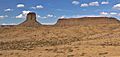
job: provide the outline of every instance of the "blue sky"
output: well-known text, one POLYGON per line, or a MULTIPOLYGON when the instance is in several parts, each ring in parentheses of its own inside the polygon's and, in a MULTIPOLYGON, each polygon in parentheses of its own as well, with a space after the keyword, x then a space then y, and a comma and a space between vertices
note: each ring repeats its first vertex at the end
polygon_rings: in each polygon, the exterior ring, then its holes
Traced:
POLYGON ((88 17, 99 17, 104 16, 111 17, 115 17, 119 19, 120 19, 120 0, 11 0, 13 1, 9 0, 0 0, 0 24, 5 25, 19 24, 20 23, 24 21, 25 19, 26 14, 30 12, 34 12, 37 13, 37 19, 40 23, 45 24, 50 24, 54 23, 60 18, 71 18, 88 17))

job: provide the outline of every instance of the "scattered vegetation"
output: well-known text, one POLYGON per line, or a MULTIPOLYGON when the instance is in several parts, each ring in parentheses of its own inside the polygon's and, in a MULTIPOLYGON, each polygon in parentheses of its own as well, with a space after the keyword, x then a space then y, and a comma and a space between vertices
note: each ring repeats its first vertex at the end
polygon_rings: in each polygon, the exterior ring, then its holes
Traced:
POLYGON ((102 52, 104 53, 99 53, 99 55, 105 55, 109 53, 107 52, 102 52))
POLYGON ((81 56, 85 56, 86 53, 81 53, 80 57, 81 56))
POLYGON ((74 57, 74 55, 69 55, 66 57, 74 57))
POLYGON ((0 53, 0 57, 1 56, 4 54, 0 53))

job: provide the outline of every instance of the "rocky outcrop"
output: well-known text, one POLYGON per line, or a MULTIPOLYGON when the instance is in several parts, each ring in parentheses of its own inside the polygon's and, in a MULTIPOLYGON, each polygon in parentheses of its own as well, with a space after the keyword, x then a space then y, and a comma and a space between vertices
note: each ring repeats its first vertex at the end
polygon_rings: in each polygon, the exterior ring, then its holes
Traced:
POLYGON ((62 19, 59 19, 57 23, 54 25, 59 26, 70 26, 83 25, 90 25, 103 24, 112 24, 119 23, 119 22, 116 18, 108 17, 85 17, 81 18, 70 18, 66 19, 68 18, 64 19, 66 18, 62 19))
MULTIPOLYGON (((55 25, 52 26, 64 26, 62 27, 67 26, 80 26, 83 25, 81 26, 88 25, 92 25, 105 24, 118 24, 119 22, 120 21, 115 18, 109 17, 84 17, 82 18, 67 18, 59 19, 55 25)), ((39 23, 36 19, 36 14, 33 12, 31 12, 27 14, 26 20, 22 23, 18 25, 0 25, 0 27, 11 27, 18 26, 29 27, 33 27, 46 26, 51 26, 49 25, 43 25, 39 23)))
POLYGON ((22 23, 17 26, 24 26, 31 27, 40 26, 41 25, 36 19, 36 14, 33 12, 31 12, 27 14, 26 20, 22 23))

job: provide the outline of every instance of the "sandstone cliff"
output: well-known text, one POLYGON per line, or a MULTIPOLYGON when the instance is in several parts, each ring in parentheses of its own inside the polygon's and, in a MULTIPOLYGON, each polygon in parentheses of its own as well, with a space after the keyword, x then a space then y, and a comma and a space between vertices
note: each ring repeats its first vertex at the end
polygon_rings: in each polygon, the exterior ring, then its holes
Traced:
POLYGON ((40 26, 41 25, 36 19, 36 14, 32 12, 30 12, 29 14, 28 12, 26 19, 23 23, 19 24, 19 26, 25 26, 29 27, 40 26))
POLYGON ((91 25, 104 24, 112 24, 119 23, 119 20, 115 19, 117 18, 107 17, 85 17, 81 18, 70 18, 66 19, 68 18, 60 19, 59 19, 55 25, 58 26, 70 26, 83 25, 91 25))

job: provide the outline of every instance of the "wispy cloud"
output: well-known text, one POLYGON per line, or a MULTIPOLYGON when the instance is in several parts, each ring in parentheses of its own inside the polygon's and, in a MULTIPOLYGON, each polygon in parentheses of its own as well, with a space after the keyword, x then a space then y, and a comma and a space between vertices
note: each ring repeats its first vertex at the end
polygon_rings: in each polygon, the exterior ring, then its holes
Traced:
POLYGON ((18 9, 19 8, 22 8, 26 6, 23 4, 17 4, 18 9))
POLYGON ((8 12, 14 10, 9 8, 7 9, 6 9, 3 11, 8 12))
POLYGON ((113 10, 114 9, 120 10, 120 4, 117 4, 113 6, 113 10))
POLYGON ((120 16, 120 13, 114 12, 100 12, 100 15, 105 16, 109 16, 107 17, 112 16, 110 17, 115 16, 120 16))
POLYGON ((108 15, 110 13, 104 12, 100 12, 100 15, 108 15))
POLYGON ((72 1, 73 6, 74 5, 77 5, 81 2, 77 1, 72 1))
POLYGON ((30 12, 32 11, 27 10, 29 11, 22 11, 22 13, 15 17, 18 18, 26 18, 26 15, 30 12))
POLYGON ((30 8, 35 9, 43 9, 45 7, 41 5, 38 5, 30 8))
POLYGON ((53 17, 55 15, 49 14, 48 13, 47 17, 53 17))
POLYGON ((50 18, 56 17, 52 14, 48 14, 45 16, 40 16, 39 18, 45 19, 50 18))
POLYGON ((17 23, 3 23, 0 25, 17 25, 17 23))
POLYGON ((61 19, 64 18, 76 18, 89 17, 104 17, 101 15, 76 15, 68 16, 64 15, 60 17, 57 17, 61 19))
POLYGON ((0 19, 4 19, 5 18, 9 16, 7 15, 2 16, 4 15, 2 15, 1 14, 0 19))
POLYGON ((113 12, 109 13, 112 15, 117 15, 119 13, 113 12))
POLYGON ((81 7, 86 7, 90 6, 86 3, 84 3, 79 6, 81 7))
POLYGON ((108 1, 105 1, 101 2, 101 4, 109 4, 109 2, 108 1))
POLYGON ((58 19, 66 18, 64 17, 66 16, 62 16, 58 17, 58 19))
POLYGON ((87 3, 83 3, 79 6, 81 7, 85 7, 92 6, 99 6, 103 4, 107 4, 106 5, 110 3, 107 1, 102 1, 101 3, 97 1, 94 2, 87 3))
POLYGON ((88 4, 91 6, 99 6, 99 2, 97 1, 96 2, 92 2, 88 4))
POLYGON ((93 6, 99 6, 99 2, 97 0, 96 2, 84 3, 80 5, 80 7, 84 7, 93 6))

